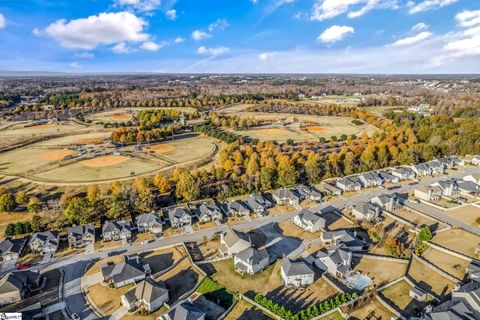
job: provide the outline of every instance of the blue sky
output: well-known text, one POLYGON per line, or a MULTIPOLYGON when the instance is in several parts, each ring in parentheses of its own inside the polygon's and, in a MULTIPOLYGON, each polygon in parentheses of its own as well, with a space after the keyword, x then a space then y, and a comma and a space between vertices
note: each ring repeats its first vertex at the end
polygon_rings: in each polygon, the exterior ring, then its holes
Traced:
POLYGON ((474 0, 218 0, 0 0, 0 70, 87 72, 169 72, 333 73, 480 73, 480 1, 474 0))

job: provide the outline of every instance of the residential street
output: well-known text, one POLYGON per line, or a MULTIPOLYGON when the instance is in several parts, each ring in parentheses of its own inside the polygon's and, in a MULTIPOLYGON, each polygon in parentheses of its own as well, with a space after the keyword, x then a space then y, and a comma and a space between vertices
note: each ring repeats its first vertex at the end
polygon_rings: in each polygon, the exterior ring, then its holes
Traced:
MULTIPOLYGON (((197 231, 167 238, 160 239, 147 244, 138 244, 129 246, 122 248, 116 248, 103 251, 51 260, 50 261, 33 266, 32 269, 40 269, 44 271, 61 268, 65 271, 64 292, 65 301, 69 312, 78 314, 81 319, 98 319, 94 312, 90 309, 86 303, 85 298, 81 290, 80 280, 87 266, 91 263, 106 258, 109 252, 123 249, 128 253, 139 251, 153 250, 157 248, 177 243, 197 241, 207 237, 211 237, 216 233, 224 231, 232 226, 224 224, 212 229, 197 231)), ((410 185, 407 183, 400 184, 400 188, 392 190, 382 189, 366 189, 348 198, 343 196, 335 197, 328 202, 322 204, 318 208, 333 206, 339 208, 361 201, 367 201, 376 196, 384 193, 387 194, 398 193, 405 194, 412 191, 419 186, 427 186, 435 180, 446 178, 446 176, 439 176, 426 178, 415 185, 410 185)), ((299 210, 287 214, 275 216, 269 216, 259 219, 253 220, 234 226, 237 229, 246 230, 260 227, 267 224, 285 221, 295 216, 299 210)), ((468 230, 480 235, 479 230, 469 226, 446 215, 431 207, 424 204, 408 204, 411 206, 427 213, 438 216, 439 219, 447 222, 452 225, 468 230)), ((452 171, 451 177, 460 178, 469 174, 480 173, 480 168, 460 168, 456 171, 452 171)), ((13 271, 14 267, 8 269, 3 269, 2 274, 13 271)))

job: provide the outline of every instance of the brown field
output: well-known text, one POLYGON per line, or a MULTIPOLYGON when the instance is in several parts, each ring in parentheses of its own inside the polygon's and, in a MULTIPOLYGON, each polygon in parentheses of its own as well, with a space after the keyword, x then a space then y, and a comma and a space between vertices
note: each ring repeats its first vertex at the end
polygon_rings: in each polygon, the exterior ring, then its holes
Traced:
MULTIPOLYGON (((408 210, 406 209, 400 209, 395 212, 397 215, 415 224, 420 227, 420 226, 425 225, 431 226, 437 223, 435 220, 427 218, 416 213, 408 210)), ((442 224, 438 227, 441 228, 445 226, 446 225, 442 224)))
POLYGON ((88 167, 104 167, 111 166, 119 164, 128 160, 130 158, 123 156, 118 156, 111 155, 107 156, 104 156, 98 157, 91 159, 82 161, 81 164, 88 167))
POLYGON ((129 120, 133 117, 132 116, 125 113, 116 113, 112 115, 112 119, 117 120, 129 120))
POLYGON ((47 152, 40 155, 39 158, 40 160, 49 161, 61 160, 65 158, 66 156, 73 155, 77 154, 77 152, 72 150, 64 149, 62 150, 56 150, 47 152))
POLYGON ((252 319, 259 320, 268 320, 272 319, 264 314, 258 309, 244 300, 239 300, 235 306, 224 319, 227 320, 248 320, 252 319))
POLYGON ((480 208, 477 207, 472 205, 467 206, 447 211, 443 211, 443 213, 452 217, 460 221, 470 225, 478 228, 480 226, 479 225, 476 221, 477 218, 480 218, 480 208))
POLYGON ((313 233, 308 232, 297 226, 291 221, 286 221, 280 222, 278 226, 281 229, 284 236, 291 237, 299 238, 307 240, 311 240, 318 239, 321 233, 320 231, 313 233))
POLYGON ((57 124, 49 123, 47 124, 37 125, 32 127, 32 128, 36 129, 55 128, 60 126, 57 124))
POLYGON ((83 138, 75 141, 74 144, 82 145, 95 144, 99 144, 103 143, 103 139, 99 138, 83 138))
POLYGON ((243 276, 234 271, 233 259, 229 259, 227 260, 219 261, 212 264, 216 271, 212 276, 213 280, 232 292, 246 293, 246 292, 251 290, 261 294, 266 294, 281 285, 281 278, 279 272, 282 263, 279 260, 262 271, 252 276, 247 274, 243 276))
POLYGON ((257 131, 263 134, 288 134, 289 132, 289 131, 282 129, 276 129, 273 128, 269 129, 260 129, 257 131))
POLYGON ((135 286, 132 284, 116 289, 105 286, 100 283, 96 284, 88 288, 89 297, 101 311, 103 315, 108 316, 113 314, 121 305, 121 296, 128 292, 128 291, 135 286))
POLYGON ((322 132, 326 131, 326 128, 320 126, 310 125, 312 126, 308 126, 304 127, 304 129, 310 132, 322 132))
POLYGON ((408 273, 413 279, 419 287, 425 291, 433 293, 441 297, 448 295, 456 284, 449 280, 444 277, 430 268, 429 268, 418 261, 417 260, 413 260, 410 266, 408 273))
POLYGON ((370 302, 362 306, 351 311, 349 311, 350 319, 356 319, 361 320, 366 319, 389 320, 394 316, 391 312, 387 309, 376 299, 372 299, 370 302))
POLYGON ((403 314, 408 315, 417 309, 421 310, 424 306, 424 304, 415 300, 409 296, 409 291, 413 288, 410 284, 405 281, 401 281, 383 290, 381 293, 385 300, 395 305, 399 311, 403 314))
POLYGON ((455 277, 459 279, 463 279, 465 275, 466 267, 468 266, 469 262, 438 250, 432 248, 428 248, 422 255, 423 259, 424 258, 444 271, 455 277))
POLYGON ((361 258, 360 262, 353 269, 358 270, 367 275, 371 278, 377 287, 384 285, 405 275, 407 268, 407 264, 397 263, 398 262, 382 261, 365 258, 361 258))
POLYGON ((159 154, 164 153, 173 152, 177 149, 176 148, 174 145, 170 144, 156 144, 158 145, 154 145, 146 147, 146 149, 155 153, 159 154))
POLYGON ((13 213, 0 213, 0 233, 3 234, 7 225, 10 223, 22 222, 29 221, 33 218, 33 213, 27 213, 29 212, 21 213, 15 213, 11 212, 13 213))
POLYGON ((480 238, 472 234, 462 230, 458 229, 452 229, 447 231, 436 234, 432 240, 435 243, 457 252, 458 252, 473 258, 479 258, 475 253, 475 249, 480 242, 480 238))

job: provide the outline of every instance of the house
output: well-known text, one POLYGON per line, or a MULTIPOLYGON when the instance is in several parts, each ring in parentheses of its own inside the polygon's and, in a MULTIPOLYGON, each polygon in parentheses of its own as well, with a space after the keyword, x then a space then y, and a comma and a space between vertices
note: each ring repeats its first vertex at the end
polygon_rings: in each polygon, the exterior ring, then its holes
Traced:
POLYGON ((31 290, 36 289, 40 286, 42 279, 41 275, 37 272, 35 272, 28 270, 18 271, 10 272, 4 275, 0 280, 0 305, 3 306, 7 304, 14 303, 22 300, 31 290))
POLYGON ((355 204, 352 209, 352 213, 355 217, 357 220, 366 221, 371 221, 376 219, 380 216, 381 210, 381 208, 369 202, 361 202, 356 204, 355 204))
POLYGON ((393 175, 385 171, 379 171, 378 174, 382 179, 384 182, 385 183, 397 183, 400 181, 399 177, 393 175))
POLYGON ((139 232, 148 232, 152 234, 162 234, 163 230, 163 227, 161 219, 157 213, 151 212, 152 213, 148 213, 142 214, 136 217, 136 224, 139 232))
POLYGON ((302 200, 301 196, 294 191, 289 189, 283 188, 281 189, 277 189, 277 190, 273 192, 272 196, 275 201, 278 205, 283 205, 298 206, 301 200, 302 200))
POLYGON ((115 288, 119 288, 129 284, 138 282, 144 280, 151 272, 149 264, 141 264, 139 255, 133 255, 131 256, 124 256, 124 260, 119 263, 114 263, 110 262, 100 267, 100 271, 105 282, 110 286, 115 288))
POLYGON ((129 241, 132 237, 132 227, 130 222, 125 220, 115 221, 114 222, 106 221, 102 227, 102 237, 104 241, 118 241, 116 240, 129 241))
POLYGON ((27 238, 13 239, 7 238, 0 242, 0 253, 1 259, 3 262, 10 261, 15 261, 19 258, 23 251, 27 242, 27 238))
POLYGON ((480 185, 470 181, 458 180, 457 179, 456 183, 458 187, 458 191, 463 194, 476 195, 478 195, 480 192, 480 185))
POLYGON ((352 251, 361 251, 364 246, 364 241, 356 238, 356 234, 351 232, 347 230, 336 230, 334 231, 328 231, 324 232, 320 235, 320 239, 324 245, 329 246, 337 246, 345 243, 346 248, 352 251))
POLYGON ((326 219, 319 214, 312 212, 307 209, 302 209, 293 219, 293 223, 299 227, 309 232, 313 233, 321 230, 325 230, 326 226, 326 219))
POLYGON ((264 196, 260 194, 252 194, 246 201, 246 205, 255 213, 260 216, 264 216, 268 214, 268 209, 272 207, 273 203, 270 201, 264 196))
POLYGON ((254 274, 264 269, 269 263, 270 257, 268 253, 265 249, 260 250, 250 247, 242 251, 241 251, 234 255, 234 267, 237 272, 243 274, 245 273, 250 274, 254 274))
POLYGON ((191 225, 192 223, 192 216, 189 210, 180 207, 176 207, 168 210, 168 214, 170 223, 173 228, 180 228, 186 225, 191 225))
POLYGON ((218 221, 222 220, 223 216, 221 208, 218 205, 214 204, 209 204, 203 203, 197 207, 196 210, 196 214, 199 221, 203 223, 208 222, 214 221, 218 221))
POLYGON ((430 167, 425 163, 421 163, 416 165, 411 166, 411 168, 415 173, 418 176, 428 176, 432 175, 432 171, 430 167))
POLYGON ((472 164, 475 165, 480 166, 480 155, 476 155, 478 156, 474 156, 471 161, 472 164))
POLYGON ((371 187, 377 187, 383 185, 383 179, 375 172, 367 172, 358 176, 360 182, 364 188, 371 187))
POLYGON ((450 300, 439 305, 426 312, 421 319, 424 320, 463 319, 471 320, 480 319, 480 283, 474 282, 469 283, 453 289, 450 300))
POLYGON ((121 297, 121 302, 123 306, 130 310, 138 308, 146 311, 150 313, 155 311, 160 308, 163 304, 169 300, 169 291, 160 284, 149 278, 141 281, 135 285, 135 287, 130 290, 121 297))
POLYGON ((206 311, 190 302, 191 301, 186 301, 177 305, 166 314, 159 317, 157 320, 205 320, 206 315, 206 311))
POLYGON ((344 192, 357 191, 361 189, 362 185, 355 180, 352 180, 352 178, 341 178, 343 179, 338 179, 336 182, 336 186, 344 192))
POLYGON ((220 235, 220 252, 224 255, 230 256, 238 253, 251 247, 251 242, 249 238, 243 233, 234 229, 228 229, 220 235))
POLYGON ((287 286, 302 287, 308 286, 314 282, 315 273, 306 262, 302 259, 295 259, 286 258, 281 267, 281 275, 283 284, 287 286))
POLYGON ((388 211, 392 211, 399 210, 402 206, 401 200, 398 196, 394 194, 390 195, 386 194, 382 194, 371 199, 370 202, 375 205, 376 205, 382 209, 388 211))
POLYGON ((469 181, 477 184, 480 185, 480 174, 471 174, 473 175, 468 175, 464 177, 463 178, 464 181, 469 181))
POLYGON ((445 168, 451 168, 457 165, 459 166, 463 166, 465 165, 465 161, 456 157, 446 156, 448 157, 443 157, 438 159, 439 162, 443 164, 445 168))
POLYGON ((343 279, 351 271, 351 267, 352 253, 343 243, 342 245, 334 247, 330 249, 318 251, 315 258, 315 264, 318 268, 331 274, 337 278, 343 279))
POLYGON ((328 183, 322 183, 321 186, 326 192, 327 190, 328 194, 338 196, 342 194, 342 190, 328 183))
POLYGON ((442 163, 437 160, 433 160, 428 162, 427 163, 428 167, 432 170, 432 174, 435 175, 439 174, 443 174, 445 167, 442 163))
POLYGON ((89 225, 71 227, 67 229, 67 237, 68 243, 71 248, 81 248, 86 246, 95 242, 95 230, 93 226, 89 224, 89 225))
POLYGON ((466 275, 467 273, 472 281, 480 282, 480 262, 473 260, 466 268, 466 275))
POLYGON ((420 199, 427 201, 438 201, 442 196, 442 189, 438 186, 428 186, 426 187, 420 187, 415 189, 414 192, 414 196, 420 199))
POLYGON ((59 242, 59 233, 55 231, 51 232, 52 231, 47 231, 43 232, 38 232, 33 234, 30 240, 29 245, 31 251, 42 254, 54 254, 57 250, 59 242))
POLYGON ((311 187, 303 185, 300 185, 295 188, 294 189, 295 192, 301 196, 301 198, 311 200, 318 202, 321 202, 322 198, 322 193, 317 190, 313 187, 311 187))
POLYGON ((227 215, 232 216, 247 216, 250 214, 250 210, 242 201, 238 200, 234 200, 226 204, 225 209, 227 215))
POLYGON ((455 181, 451 180, 442 180, 432 184, 432 186, 437 186, 441 188, 442 190, 442 196, 450 196, 455 195, 459 193, 458 186, 455 181))
POLYGON ((428 297, 428 293, 422 290, 421 288, 417 287, 413 287, 409 292, 409 296, 414 299, 421 302, 426 301, 428 297))
POLYGON ((401 180, 406 180, 415 179, 416 175, 414 171, 410 168, 408 167, 397 167, 392 170, 392 175, 397 177, 401 180))

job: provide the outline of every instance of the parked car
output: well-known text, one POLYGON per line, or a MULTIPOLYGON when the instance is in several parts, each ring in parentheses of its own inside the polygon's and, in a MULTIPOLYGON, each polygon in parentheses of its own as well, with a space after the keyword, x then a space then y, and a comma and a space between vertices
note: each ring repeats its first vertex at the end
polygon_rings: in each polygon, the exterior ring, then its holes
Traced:
POLYGON ((27 269, 31 267, 31 263, 23 263, 25 264, 20 264, 16 266, 16 270, 22 270, 27 269))
POLYGON ((112 251, 107 254, 110 257, 122 254, 128 251, 126 250, 120 250, 116 251, 112 251))
POLYGON ((141 245, 144 245, 149 243, 151 241, 147 240, 145 240, 141 242, 141 245))
POLYGON ((408 201, 411 203, 418 204, 421 202, 417 199, 413 199, 408 201))

